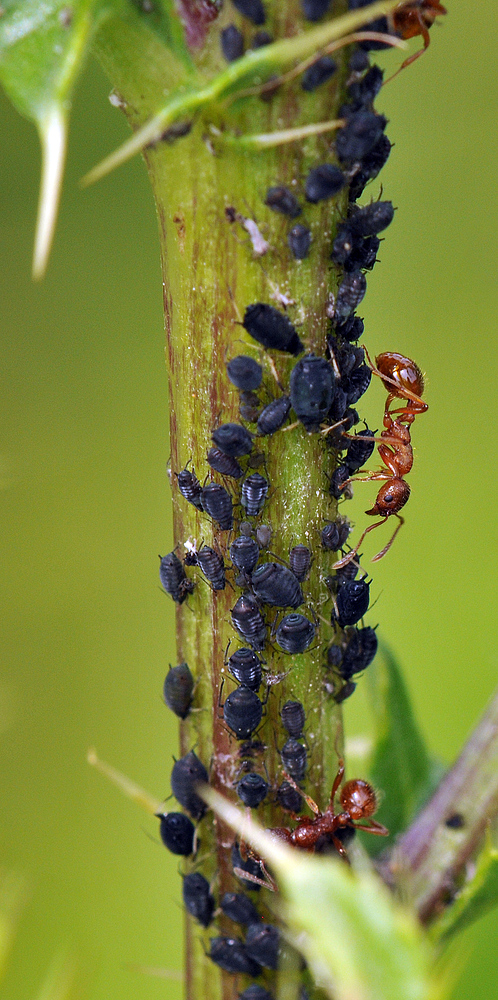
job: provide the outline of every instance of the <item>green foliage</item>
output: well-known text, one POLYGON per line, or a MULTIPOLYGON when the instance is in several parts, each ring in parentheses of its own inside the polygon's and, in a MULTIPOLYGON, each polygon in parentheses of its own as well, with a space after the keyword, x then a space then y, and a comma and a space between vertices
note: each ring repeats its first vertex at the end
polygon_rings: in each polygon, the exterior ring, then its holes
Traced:
POLYGON ((498 901, 498 851, 493 843, 492 836, 488 833, 483 850, 480 854, 473 874, 452 904, 446 910, 443 916, 431 926, 431 934, 434 940, 441 941, 445 944, 449 943, 457 934, 497 905, 498 901))
MULTIPOLYGON (((434 789, 442 775, 442 766, 430 756, 414 716, 408 692, 400 670, 391 652, 384 646, 380 650, 373 667, 368 670, 366 678, 375 733, 373 753, 370 770, 371 779, 377 787, 388 792, 378 811, 377 817, 390 831, 391 841, 406 828, 418 809, 434 789)), ((369 853, 376 854, 385 849, 387 841, 372 840, 368 843, 369 853)))

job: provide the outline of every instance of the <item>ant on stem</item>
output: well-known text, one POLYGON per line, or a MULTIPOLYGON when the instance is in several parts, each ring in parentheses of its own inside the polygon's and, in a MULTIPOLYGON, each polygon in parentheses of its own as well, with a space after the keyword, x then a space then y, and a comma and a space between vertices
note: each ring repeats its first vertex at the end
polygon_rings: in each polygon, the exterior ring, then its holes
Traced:
POLYGON ((374 506, 364 513, 374 516, 379 515, 383 519, 366 528, 354 549, 333 565, 335 569, 345 566, 356 556, 364 539, 369 532, 386 522, 390 516, 396 516, 399 522, 388 544, 371 559, 378 562, 388 551, 404 522, 404 518, 398 513, 410 497, 410 488, 404 478, 411 470, 413 463, 413 451, 411 443, 410 426, 417 415, 426 411, 429 407, 421 398, 424 388, 424 379, 422 373, 414 361, 394 352, 386 352, 376 357, 376 367, 372 363, 368 351, 364 348, 373 373, 381 379, 388 393, 384 413, 384 429, 377 440, 379 455, 387 470, 382 469, 363 477, 353 477, 345 482, 342 488, 352 481, 365 481, 385 480, 378 493, 374 506), (390 409, 391 403, 399 399, 406 399, 406 406, 390 409))
POLYGON ((395 8, 388 17, 392 32, 405 41, 414 37, 421 36, 423 40, 423 47, 407 58, 393 75, 386 82, 390 82, 403 69, 415 62, 426 50, 430 44, 429 30, 435 21, 437 16, 447 14, 447 9, 437 0, 402 0, 395 8))

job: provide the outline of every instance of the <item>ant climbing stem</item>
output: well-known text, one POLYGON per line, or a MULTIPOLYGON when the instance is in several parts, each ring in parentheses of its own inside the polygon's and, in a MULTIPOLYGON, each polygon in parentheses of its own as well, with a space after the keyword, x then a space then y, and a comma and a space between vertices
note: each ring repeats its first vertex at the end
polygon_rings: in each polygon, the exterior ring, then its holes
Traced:
POLYGON ((429 30, 438 15, 447 15, 447 9, 436 0, 405 0, 398 4, 388 17, 393 33, 404 40, 420 36, 423 41, 423 47, 407 58, 393 75, 386 80, 384 85, 392 80, 405 68, 412 64, 426 51, 430 44, 429 30))

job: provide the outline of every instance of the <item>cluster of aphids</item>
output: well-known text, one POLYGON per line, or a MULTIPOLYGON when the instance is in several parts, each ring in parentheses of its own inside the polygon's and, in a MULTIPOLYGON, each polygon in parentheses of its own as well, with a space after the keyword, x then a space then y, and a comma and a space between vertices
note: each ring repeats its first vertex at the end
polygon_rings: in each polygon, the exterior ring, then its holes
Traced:
MULTIPOLYGON (((231 623, 245 645, 226 654, 224 667, 238 686, 227 693, 219 692, 218 710, 221 722, 239 744, 237 759, 242 764, 233 785, 245 808, 256 809, 269 800, 281 807, 295 826, 272 827, 273 834, 292 846, 315 851, 327 846, 347 857, 344 846, 357 826, 381 836, 388 832, 371 818, 376 808, 375 792, 360 778, 342 785, 344 767, 341 760, 329 803, 322 813, 303 790, 310 753, 305 737, 306 711, 301 701, 289 700, 279 709, 282 728, 280 756, 283 780, 257 770, 254 761, 267 747, 256 739, 273 685, 288 674, 269 673, 268 662, 275 652, 287 654, 291 673, 293 660, 318 641, 319 617, 314 610, 299 611, 306 602, 306 582, 313 570, 313 554, 305 543, 294 544, 285 562, 269 549, 276 530, 261 522, 267 499, 278 486, 266 479, 265 455, 258 448, 263 439, 285 430, 294 416, 308 434, 322 434, 325 454, 334 453, 335 468, 327 485, 333 503, 351 497, 350 483, 374 451, 377 431, 350 432, 360 419, 355 406, 370 384, 372 369, 357 343, 365 328, 356 311, 366 292, 365 272, 374 267, 382 233, 393 219, 393 203, 380 200, 359 208, 356 201, 387 160, 392 146, 385 135, 386 119, 372 108, 383 81, 382 70, 369 64, 367 49, 382 45, 366 41, 350 55, 348 98, 339 113, 344 122, 334 138, 335 162, 313 166, 305 180, 303 193, 309 208, 348 189, 350 201, 331 248, 331 266, 339 276, 337 294, 329 297, 327 313, 330 325, 325 356, 308 353, 287 313, 261 301, 246 306, 241 323, 247 332, 265 351, 279 351, 296 358, 286 389, 268 402, 262 400, 263 366, 252 356, 239 355, 226 362, 228 379, 238 389, 241 423, 226 423, 214 428, 206 462, 220 478, 202 482, 188 465, 175 476, 181 497, 211 519, 217 537, 212 547, 187 540, 183 560, 179 547, 161 559, 160 578, 165 591, 180 605, 193 593, 195 583, 184 567, 197 567, 215 593, 229 587, 242 589, 231 609, 231 623), (301 815, 304 797, 315 817, 301 815), (335 794, 340 794, 341 810, 335 813, 335 794)), ((278 967, 281 943, 279 930, 247 894, 272 881, 262 862, 235 841, 231 860, 234 874, 246 891, 225 892, 216 903, 213 887, 198 870, 183 877, 183 898, 187 910, 204 929, 220 916, 225 934, 209 939, 209 956, 222 970, 255 978, 278 967), (234 924, 228 935, 226 919, 234 924)), ((316 530, 318 546, 330 556, 330 574, 324 579, 333 603, 330 621, 335 635, 325 649, 326 672, 322 689, 339 703, 352 694, 356 685, 352 679, 370 665, 378 649, 375 629, 362 623, 370 601, 370 582, 360 570, 358 547, 344 554, 351 528, 346 517, 338 515, 316 530)), ((196 788, 210 779, 206 767, 192 750, 175 762, 171 777, 171 791, 185 812, 166 812, 160 815, 160 836, 169 851, 187 857, 197 853, 197 824, 202 820, 207 808, 196 788)), ((184 720, 195 702, 195 681, 186 662, 169 671, 164 686, 165 703, 184 720)), ((303 212, 297 196, 285 186, 275 184, 266 194, 265 204, 293 221, 303 212)), ((324 85, 337 70, 334 61, 325 55, 308 68, 301 82, 306 91, 324 85)), ((226 60, 233 61, 244 53, 244 34, 233 24, 221 31, 221 47, 226 60)), ((311 233, 306 226, 294 224, 287 237, 294 258, 303 259, 310 253, 311 233)), ((238 11, 257 27, 265 22, 262 0, 232 0, 238 11)), ((330 0, 302 0, 304 15, 313 22, 326 14, 330 0)), ((273 1000, 265 985, 251 983, 238 1000, 273 1000)), ((260 30, 251 41, 255 48, 273 40, 260 30)), ((351 9, 363 3, 350 0, 351 9)))

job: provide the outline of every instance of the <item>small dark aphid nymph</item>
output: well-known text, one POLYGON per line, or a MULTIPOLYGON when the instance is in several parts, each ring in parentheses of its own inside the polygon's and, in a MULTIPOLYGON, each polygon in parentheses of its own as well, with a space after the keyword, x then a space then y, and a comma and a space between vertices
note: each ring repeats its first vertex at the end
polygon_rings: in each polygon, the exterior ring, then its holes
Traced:
POLYGON ((247 954, 243 941, 238 938, 217 937, 210 939, 210 949, 209 956, 214 963, 227 972, 235 974, 239 973, 255 977, 259 975, 261 971, 261 967, 247 954))
POLYGON ((354 369, 350 374, 341 378, 340 385, 346 392, 348 406, 350 406, 357 402, 367 390, 370 384, 372 373, 368 365, 362 364, 354 369))
POLYGON ((345 275, 338 290, 335 308, 337 317, 343 319, 347 318, 352 314, 363 299, 366 293, 367 284, 364 274, 359 270, 353 270, 345 275))
POLYGON ((299 701, 288 700, 281 709, 281 717, 282 723, 289 736, 297 740, 302 736, 306 717, 303 704, 299 701))
POLYGON ((224 57, 228 62, 232 62, 240 58, 244 53, 244 42, 242 33, 234 24, 230 24, 220 32, 220 41, 222 53, 224 57))
POLYGON ((351 530, 350 522, 345 518, 339 518, 334 522, 328 524, 322 529, 321 538, 323 547, 331 551, 336 551, 343 548, 351 530))
POLYGON ((232 622, 235 628, 246 642, 248 642, 255 650, 262 650, 266 642, 266 635, 267 631, 265 622, 259 608, 257 601, 249 594, 244 594, 239 598, 231 611, 232 622))
POLYGON ((308 20, 314 22, 320 20, 327 12, 329 8, 331 0, 301 0, 301 4, 304 17, 308 20))
POLYGON ((232 498, 226 489, 217 483, 212 482, 207 484, 202 490, 201 496, 204 511, 217 522, 221 530, 230 530, 233 525, 233 511, 232 498))
POLYGON ((244 805, 250 808, 257 808, 266 797, 269 789, 268 783, 264 780, 262 776, 254 772, 250 772, 242 777, 236 787, 237 793, 244 805))
POLYGON ((260 724, 262 718, 263 706, 255 691, 241 684, 235 691, 228 695, 223 706, 223 715, 226 724, 238 740, 247 740, 260 724))
POLYGON ((266 195, 265 204, 274 211, 278 212, 292 218, 294 218, 301 214, 301 209, 295 196, 289 189, 284 186, 269 187, 266 195))
POLYGON ((263 303, 255 303, 247 307, 244 316, 243 325, 251 337, 268 349, 274 349, 286 352, 296 356, 303 351, 304 347, 293 325, 286 315, 270 305, 263 303))
POLYGON ((192 694, 194 686, 194 679, 186 661, 179 665, 170 668, 165 680, 163 689, 164 699, 168 707, 181 719, 185 719, 188 715, 192 699, 192 694))
POLYGON ((235 423, 227 423, 215 429, 212 433, 212 438, 216 446, 228 456, 236 458, 251 453, 253 446, 253 442, 251 434, 242 425, 235 423))
POLYGON ((187 912, 205 928, 209 926, 212 920, 215 907, 215 901, 210 889, 209 883, 204 876, 197 872, 193 872, 184 876, 182 891, 183 901, 187 912))
POLYGON ((177 474, 178 487, 182 495, 187 501, 202 511, 201 493, 202 487, 194 472, 186 468, 177 474))
POLYGON ((261 436, 272 435, 282 427, 286 420, 289 414, 291 406, 290 398, 287 396, 282 396, 268 403, 260 413, 257 422, 257 433, 261 436))
POLYGON ((214 590, 223 590, 225 587, 225 570, 223 558, 219 553, 208 546, 203 546, 197 553, 197 563, 204 575, 211 585, 214 590))
POLYGON ((308 255, 312 239, 312 235, 309 228, 300 224, 296 224, 290 231, 287 238, 288 244, 292 254, 298 260, 305 259, 308 255))
POLYGON ((213 446, 207 453, 207 460, 212 469, 218 472, 222 475, 237 479, 241 478, 243 474, 243 470, 236 458, 231 457, 217 447, 213 446))
POLYGON ((301 85, 303 90, 311 92, 331 78, 337 70, 337 63, 329 56, 323 56, 305 70, 301 79, 301 85))
POLYGON ((344 680, 350 680, 353 675, 360 672, 368 667, 375 657, 378 646, 378 641, 376 633, 374 629, 370 627, 365 627, 348 630, 348 643, 344 651, 342 662, 340 668, 340 673, 344 680))
POLYGON ((287 781, 283 781, 277 791, 277 798, 280 805, 284 810, 298 814, 302 810, 303 800, 297 789, 287 781))
POLYGON ((181 605, 193 591, 195 585, 186 575, 183 565, 174 552, 171 552, 160 558, 160 568, 159 573, 161 583, 164 589, 175 602, 181 605))
POLYGON ((283 767, 285 772, 298 782, 303 780, 306 772, 307 762, 307 755, 306 748, 297 739, 290 737, 286 742, 280 752, 283 767))
MULTIPOLYGON (((336 599, 337 607, 337 620, 342 628, 348 625, 355 625, 364 615, 368 609, 370 597, 370 584, 364 579, 345 582, 340 588, 336 599)), ((332 612, 332 619, 334 620, 336 612, 332 612)))
POLYGON ((258 26, 264 24, 266 19, 265 12, 262 2, 262 0, 232 0, 232 2, 235 7, 240 13, 254 24, 258 26))
POLYGON ((350 472, 348 466, 342 463, 341 465, 337 466, 331 476, 329 488, 330 495, 337 500, 348 496, 347 488, 344 488, 344 484, 346 484, 350 478, 350 472))
POLYGON ((284 608, 289 607, 297 608, 303 603, 304 599, 300 585, 293 572, 282 565, 275 563, 262 563, 253 574, 251 582, 254 593, 260 601, 274 607, 284 608))
POLYGON ((362 161, 377 143, 387 124, 386 118, 371 111, 361 110, 350 115, 345 126, 337 131, 335 143, 336 153, 340 162, 349 165, 357 161, 362 161))
POLYGON ((309 548, 301 543, 293 547, 289 553, 289 562, 290 568, 299 582, 303 582, 307 578, 311 564, 312 557, 309 548))
POLYGON ((241 503, 245 510, 247 516, 256 516, 262 511, 269 487, 268 481, 258 473, 253 473, 244 480, 242 484, 241 497, 241 503))
POLYGON ((251 958, 265 968, 276 970, 278 965, 280 935, 277 927, 259 922, 258 923, 249 925, 247 929, 245 944, 246 951, 251 958))
POLYGON ((242 534, 230 545, 230 556, 233 563, 240 572, 246 574, 249 578, 255 567, 259 557, 260 550, 258 544, 252 537, 242 534))
POLYGON ((269 547, 272 535, 272 529, 267 525, 261 524, 256 529, 256 539, 260 547, 264 549, 269 547))
POLYGON ((263 370, 261 365, 252 358, 244 355, 239 355, 230 360, 226 365, 227 374, 230 381, 241 391, 253 391, 258 389, 261 383, 263 370))
POLYGON ((195 790, 197 783, 208 783, 208 772, 193 750, 174 762, 171 777, 171 786, 173 794, 177 800, 190 815, 194 819, 201 819, 205 814, 207 807, 195 790))
POLYGON ((220 906, 225 916, 237 923, 245 925, 259 923, 261 919, 253 902, 246 894, 241 893, 225 892, 220 901, 220 906))
POLYGON ((253 691, 257 691, 261 685, 262 681, 262 662, 253 650, 244 647, 239 649, 229 657, 228 664, 230 671, 239 684, 243 685, 249 688, 253 691))
POLYGON ((273 1000, 273 996, 263 987, 257 984, 252 984, 238 996, 238 1000, 273 1000))
POLYGON ((386 201, 382 202, 378 201, 355 210, 349 219, 348 223, 354 235, 362 237, 370 237, 375 236, 389 226, 393 219, 394 215, 394 208, 391 201, 386 201))
POLYGON ((188 856, 193 853, 194 845, 195 829, 193 824, 189 818, 182 813, 172 812, 157 815, 160 820, 160 827, 159 831, 162 842, 169 851, 177 855, 188 856))
POLYGON ((314 624, 304 616, 300 614, 293 613, 285 616, 282 619, 276 631, 276 640, 281 649, 287 653, 296 655, 304 652, 311 644, 315 636, 316 628, 314 624))
POLYGON ((271 35, 266 31, 263 30, 256 32, 252 39, 250 48, 253 50, 256 50, 272 43, 273 39, 271 35))
POLYGON ((346 179, 339 167, 329 163, 325 163, 313 169, 308 173, 305 184, 305 192, 306 198, 309 202, 314 203, 333 197, 339 193, 346 183, 346 179))
POLYGON ((325 358, 309 354, 296 363, 291 373, 290 382, 290 396, 292 405, 298 418, 309 433, 318 431, 320 425, 327 416, 333 399, 335 388, 334 374, 331 366, 325 358))

